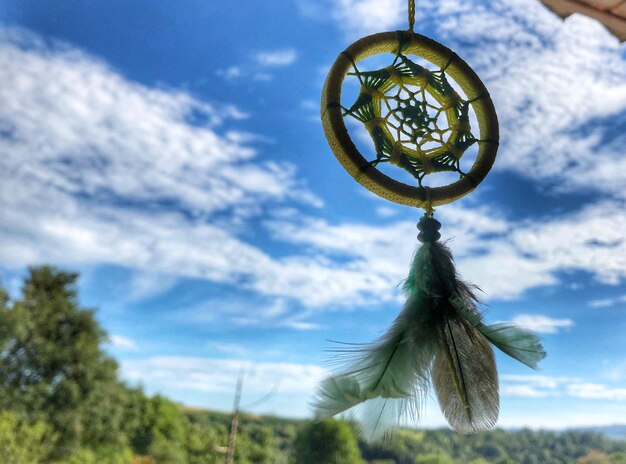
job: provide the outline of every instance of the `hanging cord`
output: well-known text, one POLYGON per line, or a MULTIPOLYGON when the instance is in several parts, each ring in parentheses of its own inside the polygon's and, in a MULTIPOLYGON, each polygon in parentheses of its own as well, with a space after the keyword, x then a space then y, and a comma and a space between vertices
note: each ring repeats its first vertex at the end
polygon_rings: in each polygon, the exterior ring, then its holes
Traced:
POLYGON ((414 30, 415 18, 415 0, 408 0, 408 18, 409 30, 413 31, 414 30))
POLYGON ((426 216, 428 217, 432 217, 434 213, 435 210, 432 205, 431 189, 427 186, 424 187, 424 188, 426 204, 423 207, 426 216))

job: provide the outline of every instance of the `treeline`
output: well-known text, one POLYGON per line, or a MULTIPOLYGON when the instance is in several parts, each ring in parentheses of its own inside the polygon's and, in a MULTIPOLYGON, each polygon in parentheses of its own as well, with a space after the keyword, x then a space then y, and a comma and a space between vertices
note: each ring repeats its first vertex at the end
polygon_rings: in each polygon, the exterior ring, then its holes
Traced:
MULTIPOLYGON (((80 307, 76 287, 77 275, 46 267, 31 270, 25 281, 21 298, 12 300, 0 285, 0 464, 205 464, 224 463, 230 420, 229 415, 184 408, 160 396, 148 397, 141 389, 129 387, 119 380, 118 365, 102 350, 107 336, 95 319, 93 310, 80 307)), ((358 442, 352 425, 342 421, 309 422, 243 415, 240 422, 235 457, 235 464, 438 464, 461 463, 481 464, 626 463, 626 444, 589 432, 548 433, 525 430, 510 433, 500 430, 469 436, 460 436, 446 430, 426 431, 402 430, 390 442, 374 444, 358 442)))
POLYGON ((200 427, 187 417, 178 405, 160 396, 148 397, 139 389, 129 387, 119 380, 117 363, 102 350, 107 336, 95 319, 93 310, 79 307, 76 286, 77 275, 46 267, 31 270, 25 281, 21 298, 12 301, 4 288, 0 287, 0 464, 52 463, 57 464, 124 464, 128 463, 209 464, 221 461, 221 455, 215 443, 226 443, 226 429, 218 424, 211 427, 200 427))
MULTIPOLYGON (((525 429, 514 431, 495 430, 471 435, 460 435, 448 429, 428 430, 414 430, 404 429, 397 432, 392 440, 380 443, 357 442, 360 456, 356 460, 345 456, 352 456, 351 439, 356 444, 356 427, 341 421, 325 421, 317 423, 248 415, 244 415, 241 421, 243 434, 246 438, 258 436, 260 430, 266 429, 266 434, 273 434, 274 460, 264 461, 241 460, 240 463, 287 463, 304 464, 325 463, 358 464, 362 463, 379 464, 597 464, 626 464, 626 441, 610 439, 597 433, 576 431, 558 432, 536 431, 525 429), (308 448, 321 451, 327 459, 318 461, 307 453, 308 448), (340 449, 344 459, 334 461, 335 449, 340 449), (338 432, 332 434, 333 439, 329 438, 328 428, 339 428, 338 432), (334 440, 332 447, 326 444, 334 440)), ((230 419, 229 415, 204 411, 189 412, 193 420, 208 427, 220 425, 224 428, 230 419)))

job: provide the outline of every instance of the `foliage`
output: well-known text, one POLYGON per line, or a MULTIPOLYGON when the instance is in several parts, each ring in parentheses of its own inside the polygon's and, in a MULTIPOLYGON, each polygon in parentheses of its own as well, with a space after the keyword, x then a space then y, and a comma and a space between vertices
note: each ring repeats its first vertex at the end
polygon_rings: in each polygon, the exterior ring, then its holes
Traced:
POLYGON ((9 303, 5 297, 0 311, 0 319, 3 323, 0 329, 0 408, 13 410, 37 420, 49 421, 58 436, 53 452, 59 458, 69 456, 86 442, 121 445, 123 440, 120 430, 124 406, 117 397, 117 366, 114 360, 105 355, 100 346, 107 336, 97 323, 92 310, 79 308, 75 284, 78 274, 57 271, 49 266, 31 270, 25 282, 22 299, 9 303))
POLYGON ((497 430, 470 435, 459 435, 447 430, 435 430, 419 431, 403 430, 399 432, 393 441, 386 443, 362 444, 363 454, 366 460, 390 459, 399 464, 414 464, 416 456, 433 458, 437 455, 440 460, 447 456, 454 462, 482 462, 502 464, 570 464, 593 450, 601 450, 608 455, 626 451, 626 443, 608 439, 596 433, 573 431, 561 433, 541 431, 522 430, 511 432, 497 430))
POLYGON ((588 453, 577 460, 576 459, 576 464, 626 464, 626 453, 617 453, 612 455, 608 455, 600 451, 593 449, 588 453))
POLYGON ((54 461, 54 464, 131 464, 134 458, 132 450, 128 448, 101 447, 97 449, 81 448, 76 451, 70 456, 60 461, 54 461))
POLYGON ((359 464, 363 462, 355 437, 349 425, 342 421, 327 419, 322 421, 306 423, 298 434, 294 447, 296 464, 316 464, 320 463, 337 464, 359 464))
POLYGON ((454 463, 451 457, 445 454, 441 453, 432 454, 417 456, 414 461, 414 464, 454 464, 454 463))
POLYGON ((139 424, 134 434, 132 441, 133 448, 139 453, 154 456, 157 461, 170 462, 174 464, 186 462, 185 442, 186 428, 185 419, 180 410, 175 404, 160 396, 149 398, 142 395, 139 399, 139 424))
POLYGON ((55 438, 50 426, 43 422, 28 423, 28 421, 20 420, 16 414, 6 411, 0 411, 0 462, 7 464, 30 464, 39 462, 46 457, 54 443, 55 438))

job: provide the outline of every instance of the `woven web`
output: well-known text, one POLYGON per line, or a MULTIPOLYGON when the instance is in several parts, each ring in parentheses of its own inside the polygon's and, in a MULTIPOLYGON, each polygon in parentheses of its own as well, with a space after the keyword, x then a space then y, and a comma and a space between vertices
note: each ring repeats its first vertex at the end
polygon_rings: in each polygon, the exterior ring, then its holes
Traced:
POLYGON ((359 71, 355 65, 349 75, 357 77, 361 85, 358 98, 350 108, 342 107, 344 117, 350 116, 363 123, 375 144, 376 158, 368 163, 374 166, 384 161, 403 168, 416 178, 420 186, 425 175, 437 172, 457 172, 462 178, 465 174, 460 167, 460 160, 465 151, 477 141, 471 131, 469 119, 469 101, 462 98, 447 80, 445 70, 448 65, 437 71, 432 71, 415 63, 400 52, 390 66, 375 71, 359 71))

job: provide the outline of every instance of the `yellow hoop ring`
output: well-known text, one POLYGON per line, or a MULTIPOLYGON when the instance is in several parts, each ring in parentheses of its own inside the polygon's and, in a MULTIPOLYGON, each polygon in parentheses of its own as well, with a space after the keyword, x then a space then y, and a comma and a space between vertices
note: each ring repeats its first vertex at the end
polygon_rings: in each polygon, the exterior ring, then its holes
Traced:
POLYGON ((493 103, 486 88, 477 75, 461 58, 448 48, 429 38, 410 31, 395 31, 375 34, 361 39, 351 45, 339 55, 331 68, 324 85, 321 104, 321 118, 325 134, 331 149, 346 171, 358 182, 373 193, 396 203, 425 208, 446 204, 458 199, 470 192, 484 179, 491 168, 495 159, 499 140, 499 131, 497 117, 493 103), (343 81, 354 65, 365 58, 382 53, 397 53, 401 47, 402 53, 416 55, 445 70, 462 89, 476 115, 480 132, 478 153, 475 161, 469 172, 460 180, 448 185, 439 187, 421 187, 408 185, 397 181, 382 173, 368 162, 358 150, 352 141, 345 125, 341 107, 341 93, 343 81))

